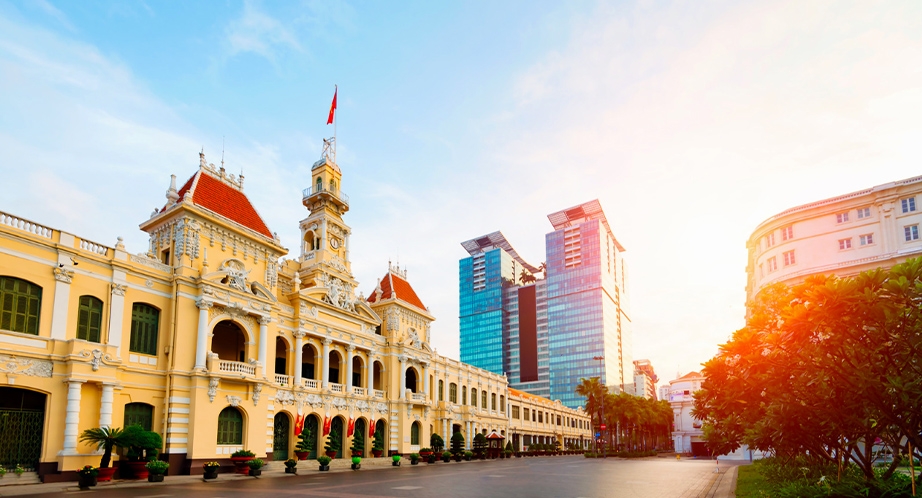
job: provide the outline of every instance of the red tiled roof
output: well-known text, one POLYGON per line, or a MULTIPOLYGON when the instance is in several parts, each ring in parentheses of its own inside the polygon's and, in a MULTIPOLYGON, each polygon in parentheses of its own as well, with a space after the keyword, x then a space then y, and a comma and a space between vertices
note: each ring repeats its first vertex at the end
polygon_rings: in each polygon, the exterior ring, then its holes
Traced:
MULTIPOLYGON (((200 169, 178 191, 179 198, 177 202, 181 203, 188 192, 192 190, 192 202, 196 205, 211 211, 271 239, 273 237, 271 232, 243 192, 218 179, 214 178, 200 169)), ((160 212, 166 211, 165 206, 160 212)))
POLYGON ((676 379, 675 380, 689 379, 703 377, 700 373, 692 371, 687 374, 676 379))
MULTIPOLYGON (((380 283, 382 292, 381 297, 382 300, 394 298, 398 298, 422 310, 427 310, 411 286, 407 281, 390 271, 384 277, 380 283)), ((375 291, 373 291, 367 300, 370 304, 376 302, 375 291)))

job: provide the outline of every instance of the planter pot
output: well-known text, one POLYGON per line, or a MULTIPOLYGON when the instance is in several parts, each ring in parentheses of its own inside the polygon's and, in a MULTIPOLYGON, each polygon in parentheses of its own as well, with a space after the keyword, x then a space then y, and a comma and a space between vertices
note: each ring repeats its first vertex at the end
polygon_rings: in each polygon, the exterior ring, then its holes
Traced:
POLYGON ((458 454, 459 455, 455 455, 454 458, 455 461, 458 462, 462 461, 462 455, 458 454))
POLYGON ((392 466, 400 466, 401 461, 392 461, 392 466))
POLYGON ((102 482, 107 481, 111 481, 113 476, 117 469, 116 467, 108 467, 104 468, 98 468, 99 473, 95 480, 102 482))
POLYGON ((361 464, 358 464, 355 463, 351 464, 351 469, 354 470, 358 470, 361 468, 361 464))
POLYGON ((420 460, 411 460, 411 465, 418 465, 419 461, 420 460))
POLYGON ((249 468, 248 475, 253 477, 257 477, 261 476, 262 469, 250 469, 249 468))
POLYGON ((297 468, 295 467, 286 467, 285 469, 285 473, 288 474, 297 474, 297 468))
POLYGON ((164 474, 152 474, 152 473, 148 475, 148 482, 163 482, 164 478, 164 474))
POLYGON ((373 457, 378 458, 382 456, 383 454, 383 450, 372 450, 373 457))
POLYGON ((464 457, 465 461, 470 461, 472 460, 472 456, 469 456, 465 455, 464 457))
POLYGON ((500 453, 499 457, 502 459, 505 459, 505 455, 504 453, 500 453))
POLYGON ((249 468, 247 464, 250 460, 256 458, 247 456, 245 457, 232 457, 231 459, 235 466, 235 473, 243 475, 248 475, 249 468))
POLYGON ((129 461, 124 464, 130 469, 131 474, 134 479, 146 479, 149 475, 149 471, 146 467, 147 462, 143 461, 129 461))
POLYGON ((517 453, 515 454, 516 458, 521 458, 522 456, 522 454, 521 453, 517 453))
POLYGON ((305 451, 295 451, 295 456, 296 454, 297 459, 302 461, 307 459, 309 455, 309 452, 305 451))
POLYGON ((82 489, 88 489, 97 485, 97 476, 86 476, 78 475, 78 486, 82 489))
POLYGON ((430 455, 427 460, 427 463, 432 464, 436 463, 436 459, 434 455, 430 455))
POLYGON ((330 466, 328 465, 319 465, 319 471, 328 471, 330 470, 330 466))
POLYGON ((419 452, 420 456, 424 459, 430 457, 428 456, 432 455, 432 452, 419 452))
POLYGON ((451 460, 451 458, 449 457, 442 457, 442 461, 446 463, 449 463, 451 460))
POLYGON ((325 454, 327 456, 331 458, 331 459, 335 459, 337 454, 337 451, 326 451, 325 454))
POLYGON ((217 469, 213 470, 215 471, 208 471, 206 470, 203 475, 204 480, 210 480, 217 479, 218 475, 217 469))

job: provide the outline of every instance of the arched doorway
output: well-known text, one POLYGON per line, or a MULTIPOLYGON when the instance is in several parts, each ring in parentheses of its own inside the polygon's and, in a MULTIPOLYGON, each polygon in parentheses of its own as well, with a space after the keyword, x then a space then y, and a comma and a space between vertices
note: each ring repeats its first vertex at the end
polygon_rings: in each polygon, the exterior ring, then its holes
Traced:
POLYGON ((364 419, 360 418, 355 421, 353 436, 353 447, 360 450, 363 457, 369 456, 368 451, 368 447, 366 439, 367 433, 367 426, 364 419))
POLYGON ((213 329, 213 333, 211 350, 222 360, 244 362, 246 361, 246 335, 239 325, 228 319, 217 324, 213 329))
POLYGON ((277 413, 274 418, 273 456, 273 460, 287 460, 289 455, 289 442, 291 430, 290 417, 284 413, 277 413))
POLYGON ((276 347, 275 358, 274 373, 280 375, 288 375, 287 360, 289 347, 287 341, 281 337, 276 337, 276 347))
POLYGON ((375 441, 379 441, 382 451, 387 450, 387 442, 385 438, 385 422, 382 420, 378 420, 375 424, 375 428, 374 437, 375 441))
POLYGON ((313 460, 323 453, 317 453, 323 448, 319 448, 320 434, 319 425, 319 418, 315 415, 307 415, 303 431, 310 431, 309 433, 313 443, 311 449, 308 459, 313 460))
POLYGON ((47 396, 39 392, 16 388, 6 387, 0 387, 0 466, 7 468, 13 468, 18 464, 30 471, 37 468, 41 455, 44 425, 44 416, 47 396))
POLYGON ((331 425, 331 431, 329 435, 330 438, 338 437, 337 443, 333 448, 337 453, 336 458, 344 458, 345 437, 344 424, 342 417, 337 416, 333 418, 331 425))

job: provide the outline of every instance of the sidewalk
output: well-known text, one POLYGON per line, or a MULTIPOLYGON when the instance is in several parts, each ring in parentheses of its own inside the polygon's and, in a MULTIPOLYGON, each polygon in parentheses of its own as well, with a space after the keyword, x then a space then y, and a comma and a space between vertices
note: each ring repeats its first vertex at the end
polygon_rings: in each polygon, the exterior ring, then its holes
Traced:
MULTIPOLYGON (((77 482, 44 483, 0 486, 0 496, 21 496, 48 493, 58 493, 80 491, 77 482)), ((177 475, 175 476, 166 476, 163 483, 151 483, 146 480, 116 480, 109 482, 100 482, 94 489, 150 487, 154 487, 185 482, 199 482, 203 480, 202 476, 177 475)), ((272 461, 262 468, 261 478, 281 478, 291 475, 285 473, 285 467, 283 461, 272 461)), ((391 458, 382 458, 362 459, 361 471, 388 468, 393 467, 391 458)), ((319 464, 314 460, 299 461, 298 468, 300 475, 319 473, 319 464)), ((336 459, 330 462, 330 472, 352 472, 350 459, 336 459)), ((252 477, 231 473, 221 473, 216 481, 224 481, 236 479, 254 479, 252 477)), ((405 458, 400 461, 402 467, 411 465, 409 458, 405 458)))

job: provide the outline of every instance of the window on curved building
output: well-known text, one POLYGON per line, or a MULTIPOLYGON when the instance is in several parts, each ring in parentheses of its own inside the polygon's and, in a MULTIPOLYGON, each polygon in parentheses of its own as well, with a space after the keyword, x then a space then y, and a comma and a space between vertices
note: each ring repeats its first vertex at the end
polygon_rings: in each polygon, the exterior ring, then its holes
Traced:
POLYGON ((467 388, 463 386, 462 387, 462 400, 461 404, 463 405, 467 405, 467 388))
POLYGON ((457 384, 453 383, 449 383, 449 401, 452 403, 457 403, 457 384))
POLYGON ((38 335, 39 331, 39 317, 41 301, 42 288, 25 280, 12 277, 0 276, 0 329, 16 332, 38 335))
POLYGON ((149 305, 142 303, 135 303, 132 308, 130 344, 129 351, 134 352, 151 355, 157 355, 157 347, 159 324, 159 310, 149 305))
POLYGON ((139 425, 147 431, 152 431, 153 410, 153 406, 145 403, 136 402, 126 404, 124 408, 124 420, 123 427, 128 427, 132 425, 139 425))
POLYGON ((499 408, 500 406, 500 411, 503 412, 505 411, 505 399, 503 395, 500 395, 500 403, 499 408))
POLYGON ((491 410, 496 411, 497 407, 496 402, 496 395, 495 393, 491 393, 491 410))
POLYGON ((420 445, 420 426, 419 422, 414 422, 411 427, 411 445, 420 445))
POLYGON ((484 389, 481 392, 481 408, 486 409, 487 407, 487 393, 484 389))
POLYGON ((221 411, 218 418, 217 444, 221 445, 238 444, 242 444, 243 428, 243 417, 240 411, 236 408, 228 406, 221 411))
POLYGON ((102 301, 92 296, 81 296, 79 300, 77 338, 88 341, 99 343, 101 335, 102 311, 102 301))
POLYGON ((476 407, 477 405, 477 391, 474 387, 471 390, 471 406, 476 407))
POLYGON ((444 382, 441 380, 439 380, 438 387, 438 401, 444 401, 444 382))

